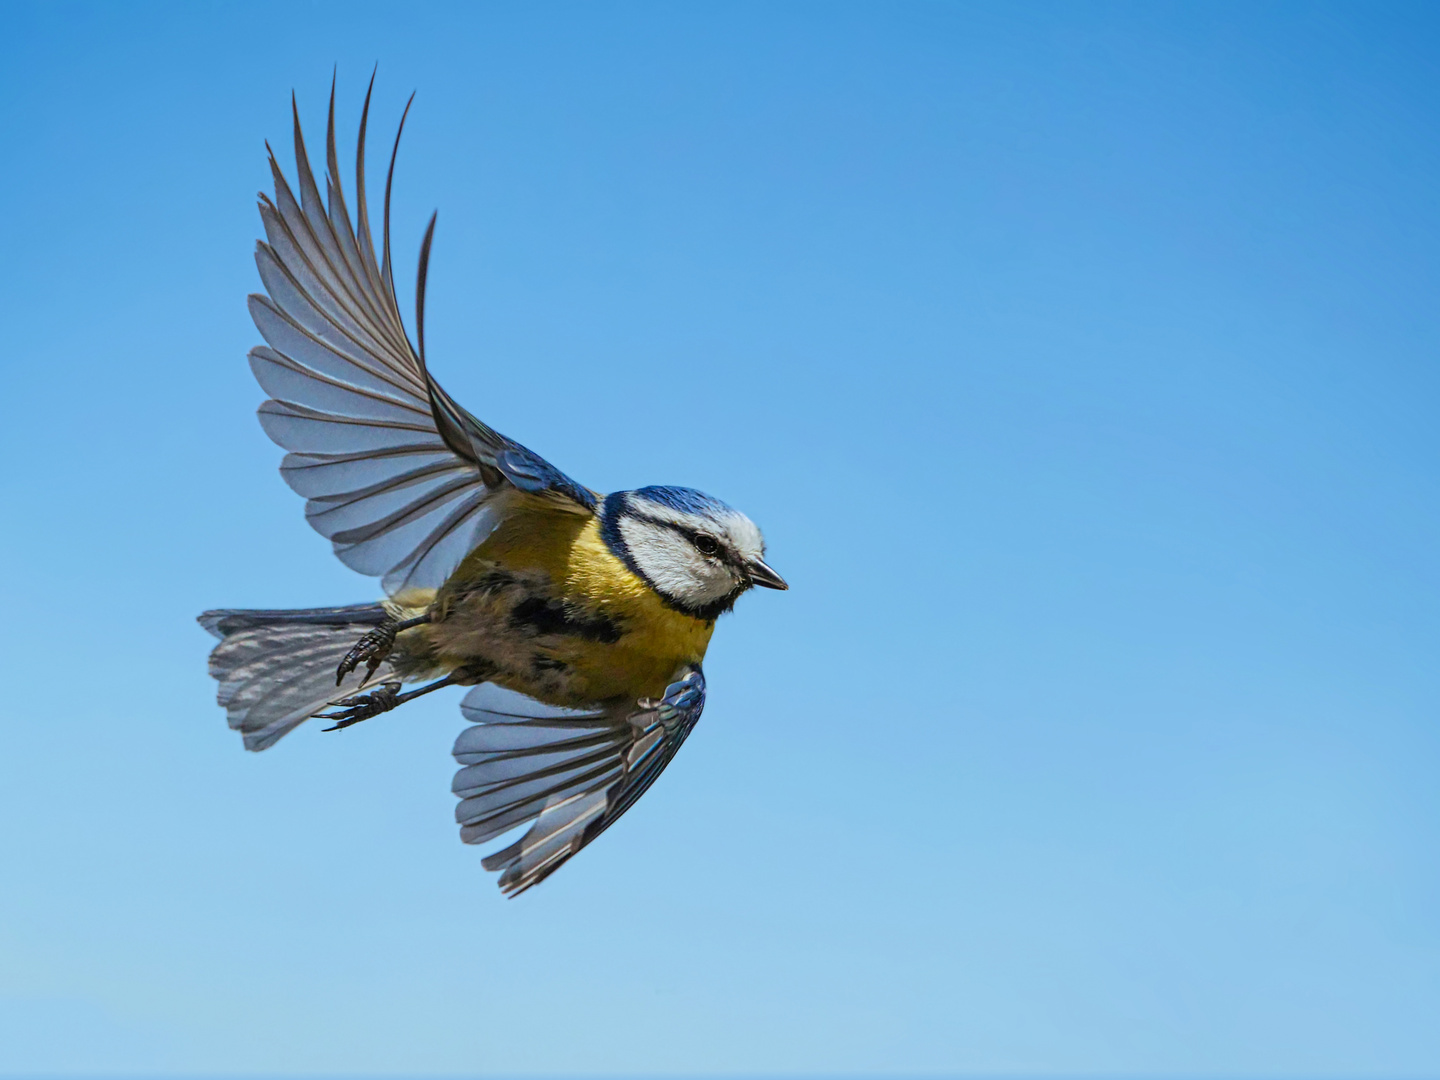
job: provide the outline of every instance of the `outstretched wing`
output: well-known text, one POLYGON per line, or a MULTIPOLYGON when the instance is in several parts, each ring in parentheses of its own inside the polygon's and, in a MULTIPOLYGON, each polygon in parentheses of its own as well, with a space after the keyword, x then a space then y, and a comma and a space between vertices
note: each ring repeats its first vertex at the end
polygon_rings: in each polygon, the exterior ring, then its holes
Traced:
POLYGON ((462 713, 475 724, 461 733, 452 752, 461 765, 451 788, 462 799, 455 811, 465 843, 481 843, 533 818, 535 823, 518 841, 483 858, 485 869, 502 871, 498 884, 511 897, 544 879, 621 816, 650 786, 674 756, 698 720, 704 707, 705 681, 697 665, 666 689, 664 698, 604 709, 570 710, 551 707, 489 683, 471 690, 462 703, 462 713))
POLYGON ((327 136, 327 199, 323 204, 307 156, 292 96, 298 200, 270 151, 276 197, 259 196, 265 239, 257 244, 256 260, 267 294, 249 297, 251 314, 266 343, 248 355, 254 375, 271 398, 259 408, 264 431, 288 452, 280 471, 290 487, 307 498, 306 517, 314 528, 332 541, 338 558, 361 573, 380 576, 389 594, 414 586, 437 587, 468 552, 483 540, 505 516, 541 501, 583 514, 593 511, 597 496, 518 443, 495 432, 457 405, 428 373, 424 351, 424 284, 435 221, 433 216, 421 247, 417 290, 417 348, 412 347, 401 318, 393 282, 389 236, 389 206, 399 131, 386 181, 382 254, 377 263, 368 220, 364 169, 369 90, 360 124, 356 164, 357 220, 352 229, 336 165, 333 85, 327 136))

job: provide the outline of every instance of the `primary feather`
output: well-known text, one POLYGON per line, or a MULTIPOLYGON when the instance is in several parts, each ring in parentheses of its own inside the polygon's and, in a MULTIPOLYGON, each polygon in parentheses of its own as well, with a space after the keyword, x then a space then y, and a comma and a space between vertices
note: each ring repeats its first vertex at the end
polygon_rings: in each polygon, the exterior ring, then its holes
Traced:
POLYGON ((464 557, 529 496, 589 514, 597 497, 521 445, 490 429, 456 404, 427 371, 423 351, 424 281, 431 235, 428 230, 421 260, 417 307, 421 349, 410 345, 393 286, 388 221, 397 137, 386 182, 382 256, 377 263, 365 208, 365 136, 370 98, 367 92, 356 156, 358 225, 352 230, 336 163, 333 90, 327 133, 326 202, 322 202, 306 152, 297 110, 292 101, 298 199, 270 152, 275 198, 259 196, 266 239, 257 243, 256 262, 269 295, 250 296, 251 313, 267 345, 251 350, 250 365, 269 399, 258 410, 265 433, 288 451, 280 471, 292 488, 307 498, 306 519, 332 542, 338 558, 361 573, 380 576, 387 593, 440 585, 464 557))
POLYGON ((501 871, 500 887, 513 896, 545 878, 617 819, 653 782, 681 746, 704 710, 705 681, 697 666, 668 686, 662 699, 587 711, 550 707, 490 684, 474 688, 462 702, 462 713, 476 725, 460 733, 453 754, 462 765, 452 784, 461 801, 455 811, 465 843, 480 843, 528 820, 536 822, 522 838, 482 860, 487 869, 501 871))

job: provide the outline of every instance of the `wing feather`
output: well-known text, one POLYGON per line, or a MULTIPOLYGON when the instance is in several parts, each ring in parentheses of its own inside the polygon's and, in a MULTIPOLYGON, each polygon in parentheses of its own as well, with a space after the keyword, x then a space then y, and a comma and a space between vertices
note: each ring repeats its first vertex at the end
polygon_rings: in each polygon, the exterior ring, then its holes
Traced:
POLYGON ((538 883, 612 824, 646 791, 673 757, 698 720, 704 705, 704 677, 697 665, 668 687, 663 699, 584 710, 557 709, 488 683, 475 688, 464 699, 461 712, 474 723, 458 737, 453 753, 460 765, 451 788, 461 800, 455 811, 464 842, 481 843, 529 820, 535 823, 519 840, 481 860, 487 869, 500 871, 499 887, 511 897, 538 883))
POLYGON ((287 454, 280 469, 288 485, 305 498, 343 498, 349 495, 359 497, 391 484, 403 484, 413 478, 447 471, 464 472, 446 447, 423 444, 413 444, 382 452, 318 457, 297 453, 287 454), (339 496, 328 493, 343 492, 339 496))
POLYGON ((250 297, 250 313, 266 344, 250 351, 251 370, 270 398, 259 408, 259 420, 271 439, 289 451, 280 470, 289 485, 307 499, 306 520, 332 543, 338 557, 357 571, 378 576, 391 594, 413 586, 436 587, 506 516, 546 505, 588 515, 597 497, 521 445, 490 429, 459 406, 427 372, 423 344, 424 295, 434 218, 422 244, 417 294, 418 351, 406 332, 394 290, 389 231, 389 208, 403 115, 387 171, 381 257, 376 257, 365 198, 365 137, 374 76, 362 112, 356 156, 357 216, 352 220, 341 183, 335 136, 335 96, 332 84, 326 135, 324 198, 307 154, 296 102, 291 96, 297 184, 292 188, 267 143, 275 195, 258 198, 265 239, 257 242, 256 263, 267 294, 250 297))

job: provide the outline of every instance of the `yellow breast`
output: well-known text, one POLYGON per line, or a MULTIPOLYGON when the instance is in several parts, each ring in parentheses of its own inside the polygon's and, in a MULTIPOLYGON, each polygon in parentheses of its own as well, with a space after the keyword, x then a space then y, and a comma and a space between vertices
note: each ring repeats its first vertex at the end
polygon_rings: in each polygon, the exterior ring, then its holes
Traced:
MULTIPOLYGON (((550 594, 578 617, 610 619, 622 631, 618 640, 602 641, 572 635, 544 639, 544 659, 554 662, 543 676, 532 671, 534 666, 509 662, 493 681, 554 704, 578 705, 618 698, 660 697, 682 666, 702 661, 715 624, 672 609, 611 552, 601 536, 598 519, 549 510, 512 515, 460 565, 450 582, 470 580, 496 566, 518 574, 542 573, 550 594)), ((450 586, 439 591, 441 605, 450 586)))

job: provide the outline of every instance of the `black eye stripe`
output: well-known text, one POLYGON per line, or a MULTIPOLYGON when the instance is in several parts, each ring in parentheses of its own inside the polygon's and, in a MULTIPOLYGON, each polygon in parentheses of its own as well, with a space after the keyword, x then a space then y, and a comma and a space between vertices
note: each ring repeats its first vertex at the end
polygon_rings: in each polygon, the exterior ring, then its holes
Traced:
POLYGON ((629 515, 632 519, 645 522, 652 525, 667 529, 683 537, 704 554, 718 557, 729 566, 740 568, 740 561, 733 556, 728 546, 716 536, 675 522, 658 519, 647 515, 633 513, 629 515), (701 536, 711 540, 715 545, 714 551, 706 552, 697 541, 701 536))

